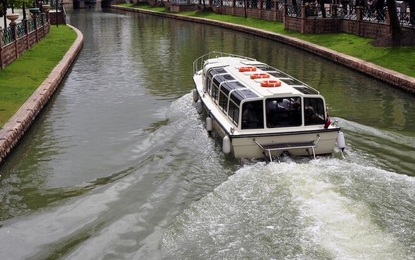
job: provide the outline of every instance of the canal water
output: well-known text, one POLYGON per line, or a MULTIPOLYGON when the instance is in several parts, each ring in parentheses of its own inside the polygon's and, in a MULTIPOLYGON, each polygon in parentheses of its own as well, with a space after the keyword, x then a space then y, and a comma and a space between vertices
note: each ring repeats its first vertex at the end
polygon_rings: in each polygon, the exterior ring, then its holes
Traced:
POLYGON ((415 112, 414 97, 385 84, 294 48, 256 37, 224 29, 154 16, 97 8, 68 11, 68 21, 84 33, 84 47, 72 69, 51 102, 16 150, 0 168, 0 251, 2 260, 19 259, 413 259, 415 255, 415 112), (280 163, 240 162, 222 154, 220 146, 205 132, 203 122, 192 104, 192 60, 212 50, 250 56, 275 66, 321 90, 328 103, 331 117, 338 120, 345 134, 347 147, 343 155, 337 150, 332 158, 320 158, 312 161, 287 159, 280 163))

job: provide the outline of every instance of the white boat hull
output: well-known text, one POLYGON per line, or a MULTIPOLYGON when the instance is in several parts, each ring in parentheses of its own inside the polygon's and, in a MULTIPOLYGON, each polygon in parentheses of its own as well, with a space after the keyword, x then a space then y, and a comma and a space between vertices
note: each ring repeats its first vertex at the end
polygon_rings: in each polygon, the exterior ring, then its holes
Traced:
MULTIPOLYGON (((247 158, 251 158, 255 159, 268 157, 268 154, 264 154, 264 151, 254 142, 256 141, 261 144, 268 144, 295 143, 308 142, 312 141, 316 142, 320 135, 320 139, 315 149, 315 155, 330 155, 333 153, 336 143, 339 129, 321 129, 324 131, 316 131, 284 133, 283 134, 279 133, 264 135, 250 134, 234 136, 227 132, 218 122, 215 118, 212 118, 213 131, 215 131, 220 137, 222 140, 225 136, 229 136, 231 140, 231 153, 236 159, 247 158)), ((283 152, 288 152, 294 156, 312 156, 312 152, 311 149, 290 149, 288 148, 283 150, 273 151, 272 156, 276 157, 280 156, 283 152)), ((208 110, 206 106, 204 106, 205 113, 208 114, 208 110)))

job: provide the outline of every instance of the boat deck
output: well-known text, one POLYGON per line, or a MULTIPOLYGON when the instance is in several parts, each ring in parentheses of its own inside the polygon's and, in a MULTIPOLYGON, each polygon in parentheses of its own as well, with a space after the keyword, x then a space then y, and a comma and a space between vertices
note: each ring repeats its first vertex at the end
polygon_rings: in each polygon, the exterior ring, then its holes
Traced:
POLYGON ((321 137, 319 136, 316 142, 314 140, 305 142, 296 142, 280 143, 262 144, 258 143, 254 138, 254 141, 263 151, 267 153, 270 161, 271 162, 273 161, 272 156, 272 151, 282 151, 292 149, 312 149, 313 158, 316 159, 315 150, 319 142, 321 137))

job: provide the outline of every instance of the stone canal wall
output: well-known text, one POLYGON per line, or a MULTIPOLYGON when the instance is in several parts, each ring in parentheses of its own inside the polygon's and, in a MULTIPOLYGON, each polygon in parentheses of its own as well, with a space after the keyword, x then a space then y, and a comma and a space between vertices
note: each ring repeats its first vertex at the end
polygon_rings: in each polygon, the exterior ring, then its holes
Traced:
POLYGON ((254 35, 259 36, 295 47, 301 49, 342 65, 392 85, 398 88, 406 91, 412 94, 415 94, 415 78, 403 74, 392 70, 387 69, 369 62, 358 59, 311 43, 291 37, 254 28, 235 24, 193 17, 184 16, 176 14, 168 13, 156 12, 149 10, 137 9, 112 5, 111 8, 119 9, 134 12, 138 12, 155 15, 176 19, 207 24, 235 30, 248 33, 254 35))
POLYGON ((50 74, 9 121, 4 126, 0 131, 0 165, 17 144, 42 110, 42 109, 52 96, 59 85, 69 70, 83 46, 83 35, 79 30, 69 25, 67 25, 75 30, 77 34, 77 38, 63 58, 50 74))

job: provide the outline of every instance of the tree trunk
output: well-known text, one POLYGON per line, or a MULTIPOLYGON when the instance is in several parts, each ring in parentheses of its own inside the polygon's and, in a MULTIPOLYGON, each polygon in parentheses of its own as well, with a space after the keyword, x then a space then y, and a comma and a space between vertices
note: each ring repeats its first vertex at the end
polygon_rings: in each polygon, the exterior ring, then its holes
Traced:
POLYGON ((323 0, 318 0, 318 2, 320 5, 320 10, 322 14, 322 18, 326 18, 326 12, 325 8, 324 4, 325 6, 325 1, 323 0))
POLYGON ((402 29, 401 29, 397 13, 396 3, 395 0, 387 0, 387 4, 389 15, 391 30, 392 39, 397 41, 402 34, 402 29))

